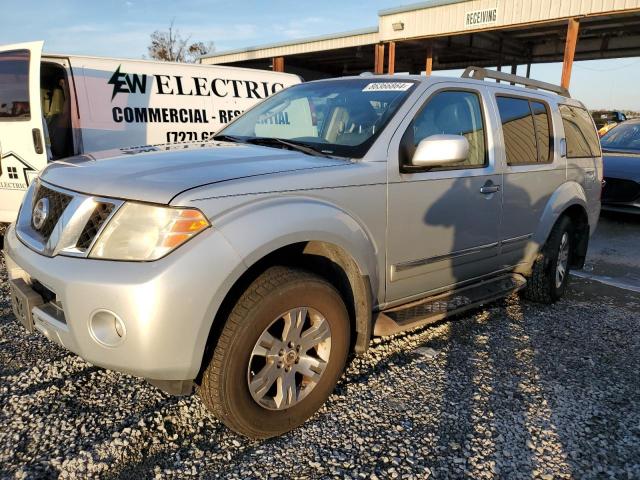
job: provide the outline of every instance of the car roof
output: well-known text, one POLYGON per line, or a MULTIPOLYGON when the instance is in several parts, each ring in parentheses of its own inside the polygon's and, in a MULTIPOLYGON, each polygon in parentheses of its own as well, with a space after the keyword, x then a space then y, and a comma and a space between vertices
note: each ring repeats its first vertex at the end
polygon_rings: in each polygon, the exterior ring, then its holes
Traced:
POLYGON ((418 82, 422 84, 431 84, 444 82, 466 84, 473 83, 479 86, 488 86, 511 92, 515 94, 526 95, 534 94, 557 100, 574 105, 582 106, 581 102, 548 91, 507 84, 469 78, 433 75, 428 76, 411 74, 374 74, 366 72, 358 76, 348 76, 324 79, 313 81, 313 83, 318 82, 349 80, 369 80, 396 82, 406 80, 418 82))

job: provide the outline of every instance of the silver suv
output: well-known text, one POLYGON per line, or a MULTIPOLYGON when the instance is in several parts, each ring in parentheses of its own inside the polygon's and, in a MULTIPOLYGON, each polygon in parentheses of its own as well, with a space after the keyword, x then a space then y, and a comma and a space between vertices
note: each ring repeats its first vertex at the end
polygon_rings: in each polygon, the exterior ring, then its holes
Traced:
POLYGON ((6 232, 5 251, 15 314, 30 331, 36 331, 96 365, 138 376, 173 394, 190 394, 195 388, 206 406, 231 429, 256 439, 278 435, 303 423, 323 404, 340 378, 350 353, 365 354, 372 337, 390 335, 416 328, 519 290, 529 299, 550 304, 564 295, 570 268, 581 268, 599 214, 602 173, 601 150, 593 121, 584 106, 557 86, 471 67, 460 79, 413 76, 364 76, 318 81, 293 86, 262 102, 229 125, 211 143, 144 147, 78 157, 50 164, 26 194, 17 222, 6 232), (490 76, 526 87, 483 80, 490 76))

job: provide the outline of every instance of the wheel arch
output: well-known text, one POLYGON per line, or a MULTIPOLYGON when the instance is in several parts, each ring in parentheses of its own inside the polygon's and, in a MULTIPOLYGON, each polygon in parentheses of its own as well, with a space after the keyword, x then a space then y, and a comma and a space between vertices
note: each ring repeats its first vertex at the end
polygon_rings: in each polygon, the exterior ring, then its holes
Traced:
POLYGON ((308 199, 279 199, 271 202, 261 203, 234 215, 227 215, 219 221, 214 223, 243 260, 245 268, 238 272, 225 285, 230 285, 213 317, 205 345, 197 381, 199 380, 210 359, 226 317, 246 288, 263 272, 271 266, 280 265, 303 269, 316 274, 328 281, 339 291, 348 309, 354 335, 352 339, 352 349, 357 354, 363 354, 368 347, 372 332, 372 310, 377 301, 377 290, 379 286, 376 247, 370 236, 357 220, 347 213, 330 204, 308 199))
POLYGON ((576 182, 571 181, 565 183, 554 192, 547 203, 536 231, 533 238, 540 249, 545 245, 553 228, 562 216, 567 216, 571 219, 574 229, 572 240, 573 250, 570 266, 581 269, 584 264, 588 247, 590 231, 587 196, 582 186, 576 182))
POLYGON ((357 354, 363 354, 367 350, 372 334, 372 311, 374 302, 370 277, 362 272, 354 259, 348 252, 338 245, 322 241, 305 241, 285 245, 265 255, 247 268, 233 283, 224 298, 213 319, 206 343, 198 376, 196 380, 198 382, 212 355, 226 318, 242 294, 257 277, 272 266, 283 266, 302 269, 313 273, 326 280, 338 290, 347 308, 353 333, 351 349, 357 354))

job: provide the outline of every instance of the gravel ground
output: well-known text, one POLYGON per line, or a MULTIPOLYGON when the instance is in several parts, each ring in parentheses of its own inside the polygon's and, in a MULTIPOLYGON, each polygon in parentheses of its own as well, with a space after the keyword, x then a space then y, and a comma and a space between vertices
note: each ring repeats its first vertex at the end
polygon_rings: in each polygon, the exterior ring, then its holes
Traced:
POLYGON ((515 296, 452 321, 375 343, 366 357, 355 360, 328 403, 306 425, 280 438, 260 442, 250 441, 229 431, 207 414, 197 397, 171 398, 136 378, 96 368, 52 344, 40 335, 28 335, 11 315, 4 266, 0 266, 0 478, 87 477, 114 478, 251 477, 268 478, 293 477, 430 478, 640 478, 640 308, 640 296, 576 280, 569 297, 551 308, 524 302, 515 296))

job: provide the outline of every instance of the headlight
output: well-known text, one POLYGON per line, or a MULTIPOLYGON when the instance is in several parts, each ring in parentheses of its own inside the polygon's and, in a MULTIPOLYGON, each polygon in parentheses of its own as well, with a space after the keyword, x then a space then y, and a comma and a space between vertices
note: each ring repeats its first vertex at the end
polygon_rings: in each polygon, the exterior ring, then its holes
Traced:
POLYGON ((211 225, 199 210, 164 207, 138 203, 126 202, 117 212, 100 235, 91 251, 89 257, 94 258, 118 260, 149 261, 161 258, 211 225))

